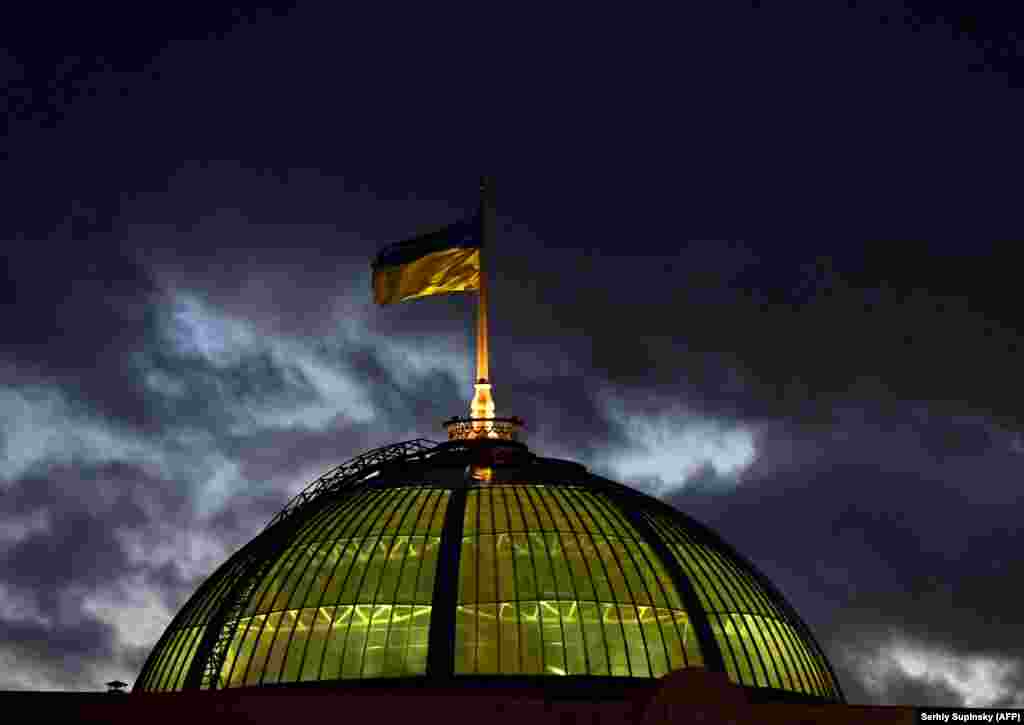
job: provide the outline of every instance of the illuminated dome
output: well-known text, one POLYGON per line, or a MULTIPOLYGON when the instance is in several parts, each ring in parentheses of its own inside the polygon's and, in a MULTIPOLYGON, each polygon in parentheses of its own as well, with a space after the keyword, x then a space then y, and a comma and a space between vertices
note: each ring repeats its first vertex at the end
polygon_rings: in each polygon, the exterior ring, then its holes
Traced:
POLYGON ((375 449, 327 473, 302 492, 257 536, 213 573, 179 612, 150 655, 134 687, 135 692, 253 687, 280 684, 392 679, 446 682, 574 681, 590 687, 661 677, 671 670, 695 666, 723 672, 754 695, 767 699, 844 701, 837 681, 812 633, 769 581, 711 530, 660 501, 587 471, 581 464, 537 456, 516 439, 517 419, 496 422, 486 433, 477 425, 453 419, 448 425, 451 440, 440 444, 420 439, 375 449))

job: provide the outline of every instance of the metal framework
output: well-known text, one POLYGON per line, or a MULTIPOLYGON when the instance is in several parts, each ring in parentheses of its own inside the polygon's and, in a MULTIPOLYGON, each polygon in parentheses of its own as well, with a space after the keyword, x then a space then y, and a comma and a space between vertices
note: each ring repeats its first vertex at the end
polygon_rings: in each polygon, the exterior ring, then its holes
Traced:
POLYGON ((204 689, 216 689, 222 685, 219 675, 224 663, 228 648, 235 635, 242 609, 275 561, 275 552, 287 544, 301 520, 296 514, 317 499, 359 484, 386 464, 399 460, 412 460, 423 457, 437 447, 438 443, 425 439, 415 439, 371 450, 336 467, 314 481, 293 498, 267 525, 265 530, 274 527, 287 527, 288 531, 281 531, 277 537, 263 536, 241 551, 238 564, 229 571, 228 594, 225 601, 218 609, 198 647, 186 680, 186 687, 197 685, 204 689))
MULTIPOLYGON (((587 471, 577 463, 534 456, 513 438, 453 438, 447 444, 418 439, 372 450, 327 472, 294 497, 263 531, 204 583, 164 634, 143 669, 135 690, 212 689, 281 682, 330 681, 344 677, 405 677, 482 682, 495 675, 531 678, 573 675, 593 682, 657 676, 698 662, 768 697, 844 701, 837 678, 813 634, 770 581, 712 530, 651 497, 587 471), (495 477, 480 481, 471 474, 482 453, 493 449, 495 477), (495 456, 505 448, 514 449, 510 458, 495 456)), ((476 420, 454 419, 458 432, 474 431, 476 420)), ((504 430, 513 435, 518 419, 489 420, 513 423, 504 430)))
POLYGON ((444 422, 450 440, 492 439, 514 441, 519 441, 519 432, 524 423, 521 419, 516 417, 504 418, 490 418, 454 417, 444 422))
POLYGON ((413 439, 406 441, 377 448, 360 455, 330 470, 311 483, 288 502, 285 507, 270 520, 265 528, 269 528, 321 496, 341 490, 375 472, 381 465, 403 459, 411 461, 421 458, 440 444, 428 439, 413 439))

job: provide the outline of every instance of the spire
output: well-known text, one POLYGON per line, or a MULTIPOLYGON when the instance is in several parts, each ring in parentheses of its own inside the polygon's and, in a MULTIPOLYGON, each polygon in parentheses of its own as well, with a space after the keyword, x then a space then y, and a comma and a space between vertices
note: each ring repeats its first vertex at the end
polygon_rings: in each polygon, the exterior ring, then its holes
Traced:
POLYGON ((481 239, 477 321, 476 372, 475 392, 470 408, 470 417, 474 419, 493 419, 496 415, 489 377, 489 363, 486 272, 484 261, 487 248, 491 243, 493 230, 492 185, 489 178, 485 176, 480 180, 480 209, 481 239))

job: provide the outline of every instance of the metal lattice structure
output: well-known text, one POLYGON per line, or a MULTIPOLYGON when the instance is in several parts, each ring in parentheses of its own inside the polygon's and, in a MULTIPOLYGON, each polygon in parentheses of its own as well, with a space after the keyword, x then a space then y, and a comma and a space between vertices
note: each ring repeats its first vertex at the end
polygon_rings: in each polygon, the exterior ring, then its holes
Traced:
POLYGON ((659 677, 671 670, 695 665, 726 673, 736 683, 769 697, 842 702, 842 692, 826 657, 806 625, 770 581, 710 529, 657 500, 566 461, 535 456, 522 443, 506 438, 469 436, 438 444, 420 439, 373 450, 327 472, 296 496, 261 532, 210 577, 183 608, 154 649, 135 686, 136 691, 233 688, 285 683, 319 683, 387 678, 485 683, 492 677, 560 678, 566 682, 624 682, 659 677))

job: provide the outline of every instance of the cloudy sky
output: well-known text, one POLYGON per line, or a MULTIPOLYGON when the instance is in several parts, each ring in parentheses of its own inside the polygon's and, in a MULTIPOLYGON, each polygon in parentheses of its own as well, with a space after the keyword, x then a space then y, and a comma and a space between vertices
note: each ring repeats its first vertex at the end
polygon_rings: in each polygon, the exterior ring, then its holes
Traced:
POLYGON ((496 178, 497 240, 487 257, 491 282, 492 377, 498 413, 526 418, 533 451, 568 458, 665 499, 715 528, 777 583, 825 646, 852 703, 1024 705, 1021 529, 1024 452, 1020 278, 1020 180, 1024 41, 1005 16, 932 3, 773 3, 718 2, 710 9, 661 16, 643 11, 527 14, 520 7, 443 17, 395 6, 370 17, 301 6, 235 11, 211 3, 199 16, 148 7, 128 16, 93 10, 13 18, 5 26, 18 31, 0 53, 3 113, 0 320, 0 689, 98 689, 115 677, 131 683, 169 619, 211 569, 255 534, 292 494, 328 468, 372 447, 417 437, 442 439, 442 419, 469 411, 474 297, 454 294, 380 309, 371 303, 369 260, 382 245, 454 221, 473 209, 480 172, 496 178))

